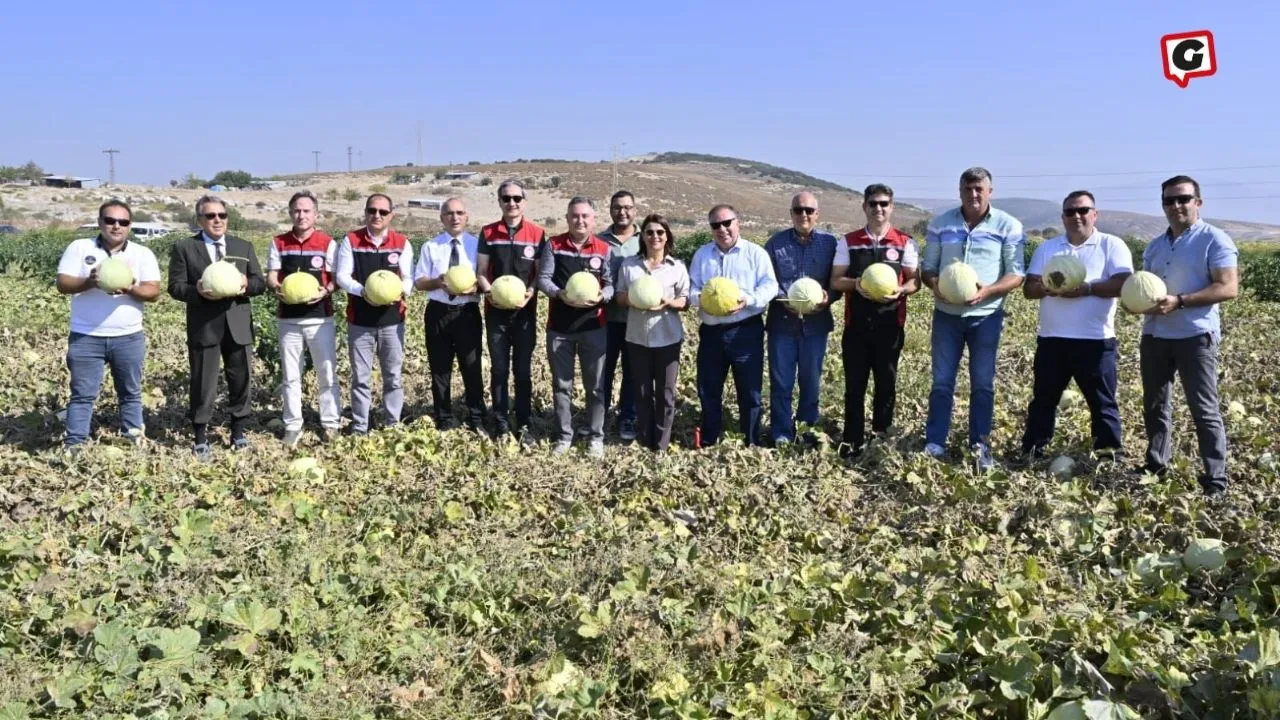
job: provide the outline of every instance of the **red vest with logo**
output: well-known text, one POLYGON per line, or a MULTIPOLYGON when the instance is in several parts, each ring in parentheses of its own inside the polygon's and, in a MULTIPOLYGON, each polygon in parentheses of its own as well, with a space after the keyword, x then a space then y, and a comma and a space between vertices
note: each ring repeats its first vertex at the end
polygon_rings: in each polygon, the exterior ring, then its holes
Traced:
MULTIPOLYGON (((546 237, 545 229, 525 218, 520 225, 512 235, 505 222, 501 220, 483 227, 479 235, 481 251, 488 255, 487 279, 491 282, 496 278, 506 275, 514 275, 520 278, 529 289, 535 287, 540 246, 546 237)), ((510 314, 520 311, 504 310, 492 307, 486 297, 487 313, 510 314)), ((536 302, 532 301, 522 310, 536 313, 536 302)))
MULTIPOLYGON (((610 246, 604 239, 592 235, 581 248, 575 245, 570 234, 567 233, 549 238, 548 243, 554 258, 552 281, 556 286, 563 289, 571 276, 580 271, 585 271, 595 275, 602 288, 610 252, 610 246)), ((592 308, 578 308, 570 306, 553 297, 549 303, 548 328, 559 333, 575 333, 604 327, 607 319, 603 303, 592 308)))
MULTIPOLYGON (((911 236, 890 227, 884 238, 877 244, 864 228, 847 234, 845 239, 849 252, 849 264, 846 277, 859 278, 865 269, 875 263, 884 263, 892 267, 897 274, 899 286, 904 280, 902 263, 907 244, 913 242, 911 236)), ((877 303, 866 299, 856 292, 848 292, 845 299, 846 309, 845 318, 846 326, 887 323, 891 322, 901 326, 905 325, 907 305, 907 297, 902 297, 895 303, 877 303)))
MULTIPOLYGON (((280 258, 280 267, 277 279, 282 282, 289 275, 295 272, 306 272, 316 278, 322 288, 327 287, 331 279, 331 270, 327 265, 327 255, 333 238, 316 229, 305 241, 299 241, 292 231, 273 237, 273 245, 280 258)), ((278 302, 277 317, 283 319, 322 318, 333 316, 331 297, 327 295, 321 303, 292 305, 278 302)))
MULTIPOLYGON (((383 243, 379 246, 371 243, 366 227, 348 233, 347 237, 352 249, 353 265, 352 278, 363 286, 374 271, 382 269, 388 270, 398 277, 403 277, 400 268, 400 256, 408 248, 407 237, 389 228, 383 243)), ((361 297, 350 295, 347 304, 347 324, 368 327, 380 327, 398 324, 404 321, 407 306, 404 299, 384 307, 372 306, 361 297)))

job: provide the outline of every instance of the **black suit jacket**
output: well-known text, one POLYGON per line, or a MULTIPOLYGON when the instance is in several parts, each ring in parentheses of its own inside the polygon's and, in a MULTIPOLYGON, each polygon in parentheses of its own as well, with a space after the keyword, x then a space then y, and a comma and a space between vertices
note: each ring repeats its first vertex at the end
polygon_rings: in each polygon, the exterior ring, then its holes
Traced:
POLYGON ((168 292, 173 298, 186 303, 187 341, 190 346, 205 347, 219 345, 227 331, 238 345, 250 345, 253 341, 250 297, 264 293, 266 283, 252 245, 246 241, 231 235, 225 236, 226 259, 234 263, 247 278, 247 287, 244 295, 213 301, 203 298, 196 290, 197 283, 212 261, 202 233, 176 242, 170 254, 168 292))

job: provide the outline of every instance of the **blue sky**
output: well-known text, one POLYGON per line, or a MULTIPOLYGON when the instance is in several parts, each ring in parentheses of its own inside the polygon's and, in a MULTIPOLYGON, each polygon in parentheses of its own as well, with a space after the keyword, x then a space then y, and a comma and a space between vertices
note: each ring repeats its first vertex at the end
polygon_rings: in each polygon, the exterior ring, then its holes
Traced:
POLYGON ((1077 186, 1096 190, 1100 206, 1159 214, 1158 183, 1176 171, 1190 171, 1203 182, 1207 215, 1280 223, 1280 143, 1276 140, 1278 3, 1106 2, 717 2, 590 3, 584 2, 227 2, 188 5, 143 1, 111 6, 85 2, 10 3, 0 33, 6 77, 0 121, 0 165, 35 160, 50 171, 106 177, 105 147, 116 147, 118 181, 162 183, 191 171, 206 177, 221 169, 244 169, 260 175, 309 171, 317 148, 323 170, 345 169, 348 144, 366 167, 416 160, 417 123, 421 122, 426 163, 544 157, 603 160, 616 143, 628 154, 675 150, 739 156, 790 167, 858 188, 884 179, 903 197, 953 197, 960 170, 979 163, 995 173, 996 195, 1058 198, 1077 186), (1162 34, 1205 29, 1215 33, 1219 72, 1180 89, 1162 76, 1159 39, 1162 34))

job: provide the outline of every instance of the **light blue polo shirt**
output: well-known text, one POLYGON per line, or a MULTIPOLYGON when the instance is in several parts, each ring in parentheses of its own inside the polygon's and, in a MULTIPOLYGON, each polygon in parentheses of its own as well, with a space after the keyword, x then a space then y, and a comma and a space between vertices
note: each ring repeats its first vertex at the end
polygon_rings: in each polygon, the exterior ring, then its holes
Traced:
POLYGON ((689 269, 691 284, 690 300, 692 305, 699 308, 699 317, 703 324, 712 325, 736 323, 763 313, 778 293, 778 285, 770 257, 765 248, 745 238, 739 238, 730 250, 723 253, 714 240, 700 247, 695 253, 689 269), (724 317, 710 315, 701 309, 700 298, 703 286, 716 276, 724 276, 733 280, 746 298, 746 305, 742 310, 724 317))
MULTIPOLYGON (((974 269, 981 284, 986 287, 1008 274, 1024 275, 1024 253, 1025 237, 1021 222, 1008 213, 992 207, 981 221, 970 230, 961 209, 958 207, 934 217, 928 225, 926 242, 920 267, 922 272, 938 274, 948 265, 954 262, 964 262, 974 269)), ((990 299, 976 306, 954 305, 935 298, 935 309, 956 316, 986 316, 1002 307, 1004 296, 990 299)))
MULTIPOLYGON (((1143 269, 1160 276, 1165 283, 1169 295, 1189 294, 1203 289, 1212 283, 1211 271, 1238 267, 1238 250, 1230 236, 1220 229, 1200 220, 1176 238, 1171 238, 1169 230, 1152 240, 1143 253, 1143 269)), ((1182 339, 1210 333, 1216 338, 1220 335, 1220 313, 1217 303, 1213 305, 1181 308, 1163 316, 1145 315, 1143 334, 1165 339, 1182 339)))

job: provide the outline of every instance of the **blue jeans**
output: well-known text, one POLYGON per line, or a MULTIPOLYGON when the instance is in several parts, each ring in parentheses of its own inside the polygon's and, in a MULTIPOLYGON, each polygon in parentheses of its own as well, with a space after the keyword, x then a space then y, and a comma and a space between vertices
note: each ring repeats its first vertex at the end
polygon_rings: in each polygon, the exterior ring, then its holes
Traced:
POLYGON ((762 318, 758 315, 730 325, 700 324, 696 361, 697 367, 697 387, 701 408, 701 439, 703 445, 713 445, 717 443, 723 430, 723 386, 727 375, 731 370, 738 399, 740 429, 747 445, 759 445, 759 427, 762 411, 762 395, 764 352, 763 342, 764 326, 762 318))
POLYGON ((140 332, 116 337, 100 337, 77 333, 70 334, 66 359, 70 375, 70 401, 67 408, 65 445, 75 445, 85 442, 89 437, 94 406, 101 388, 105 364, 109 365, 119 403, 122 424, 125 431, 143 431, 142 396, 141 380, 146 346, 144 333, 140 332))
POLYGON ((773 440, 795 440, 795 422, 817 424, 819 411, 819 393, 822 369, 829 334, 801 335, 776 332, 768 332, 767 345, 770 368, 770 433, 773 440), (792 395, 798 373, 800 392, 798 412, 792 418, 792 395))
POLYGON ((970 385, 969 445, 985 444, 993 426, 996 360, 1003 326, 1003 308, 985 316, 962 317, 934 310, 932 326, 932 381, 926 427, 926 442, 945 447, 950 428, 955 383, 962 354, 967 346, 969 351, 970 385))

